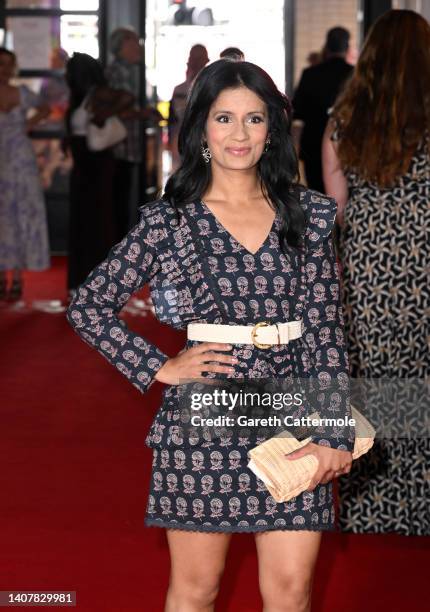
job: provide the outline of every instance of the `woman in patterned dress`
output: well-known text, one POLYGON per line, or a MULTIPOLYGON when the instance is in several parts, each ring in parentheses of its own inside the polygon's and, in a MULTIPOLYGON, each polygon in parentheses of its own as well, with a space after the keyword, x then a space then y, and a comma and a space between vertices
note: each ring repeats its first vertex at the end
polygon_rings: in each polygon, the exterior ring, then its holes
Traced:
MULTIPOLYGON (((259 560, 260 586, 265 609, 309 610, 312 577, 322 531, 335 528, 331 478, 350 469, 353 438, 347 426, 331 435, 318 435, 292 459, 311 452, 319 459, 319 469, 309 490, 285 503, 276 503, 262 482, 247 467, 251 438, 245 433, 212 439, 201 429, 187 432, 179 426, 181 381, 192 379, 286 379, 299 373, 306 377, 346 384, 348 367, 343 331, 337 270, 331 239, 336 203, 296 184, 297 161, 290 135, 290 103, 265 72, 252 63, 220 60, 203 69, 192 87, 179 138, 182 165, 168 181, 163 198, 142 208, 141 221, 88 277, 68 309, 68 319, 77 332, 117 367, 142 392, 156 379, 168 386, 145 443, 153 449, 153 464, 145 525, 166 527, 171 559, 171 576, 165 610, 213 610, 232 532, 254 532, 259 560), (124 327, 117 315, 132 293, 148 281, 158 320, 183 330, 191 323, 249 325, 251 329, 261 322, 302 321, 302 336, 289 342, 262 348, 261 343, 233 344, 188 340, 185 349, 171 359, 154 345, 124 327)), ((331 394, 321 394, 340 417, 349 415, 348 400, 333 407, 331 394)))
MULTIPOLYGON (((386 13, 375 23, 368 36, 351 81, 334 107, 333 118, 323 139, 324 175, 327 193, 335 197, 338 204, 338 218, 342 226, 341 255, 344 268, 343 287, 348 349, 353 377, 365 379, 411 379, 415 385, 430 375, 428 318, 430 296, 428 277, 430 210, 430 144, 428 138, 430 127, 430 24, 417 13, 405 10, 394 10, 386 13)), ((430 535, 430 494, 429 487, 430 447, 419 406, 415 403, 405 416, 416 435, 378 440, 370 453, 354 465, 350 475, 340 479, 340 526, 346 531, 374 533, 395 532, 406 535, 430 535)))
POLYGON ((40 98, 26 86, 15 87, 9 84, 16 71, 16 56, 6 48, 0 48, 0 299, 5 298, 12 300, 18 300, 22 293, 22 270, 42 270, 49 267, 50 263, 47 222, 44 199, 34 152, 27 132, 49 113, 49 108, 41 102, 40 98), (11 282, 7 288, 6 272, 11 271, 11 282), (30 119, 26 117, 30 108, 36 111, 30 119))

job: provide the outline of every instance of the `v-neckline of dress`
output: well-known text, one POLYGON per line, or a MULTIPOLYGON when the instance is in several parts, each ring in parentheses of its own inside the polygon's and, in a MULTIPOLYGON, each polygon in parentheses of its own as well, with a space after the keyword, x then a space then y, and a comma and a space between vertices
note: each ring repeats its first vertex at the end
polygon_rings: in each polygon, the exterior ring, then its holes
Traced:
POLYGON ((227 233, 231 240, 232 240, 240 247, 249 254, 254 257, 262 250, 269 238, 274 229, 277 220, 278 214, 275 210, 274 219, 270 228, 266 236, 261 244, 257 250, 253 252, 246 248, 226 227, 219 221, 217 217, 210 209, 204 201, 200 198, 200 202, 203 207, 212 217, 221 230, 227 233))

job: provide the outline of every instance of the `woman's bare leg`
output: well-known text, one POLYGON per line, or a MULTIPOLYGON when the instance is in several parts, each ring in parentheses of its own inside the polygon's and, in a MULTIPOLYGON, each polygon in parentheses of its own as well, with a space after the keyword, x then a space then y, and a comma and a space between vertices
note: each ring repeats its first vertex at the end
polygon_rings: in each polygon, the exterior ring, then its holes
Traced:
POLYGON ((260 591, 264 602, 263 612, 310 612, 312 586, 314 570, 320 546, 321 532, 313 531, 280 531, 261 532, 255 535, 258 558, 260 591))
POLYGON ((230 533, 218 533, 194 532, 177 529, 166 529, 171 561, 171 570, 169 586, 166 599, 165 612, 212 612, 219 587, 220 580, 224 569, 225 561, 231 537, 230 533))
POLYGON ((22 270, 17 268, 14 268, 12 272, 12 282, 19 283, 21 284, 22 282, 22 270))
POLYGON ((22 297, 23 284, 22 271, 19 269, 13 269, 12 274, 12 279, 11 284, 8 291, 8 300, 15 301, 22 297))

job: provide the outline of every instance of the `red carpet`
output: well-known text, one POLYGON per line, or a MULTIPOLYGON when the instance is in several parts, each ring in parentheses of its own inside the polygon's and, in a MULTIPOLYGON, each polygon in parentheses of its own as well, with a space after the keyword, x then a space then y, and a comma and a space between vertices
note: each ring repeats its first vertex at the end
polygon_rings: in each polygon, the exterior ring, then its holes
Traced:
MULTIPOLYGON (((143 442, 156 409, 161 385, 155 385, 144 397, 105 361, 79 339, 65 321, 64 313, 45 313, 27 307, 35 299, 64 298, 64 260, 56 258, 51 272, 26 274, 25 308, 0 306, 2 443, 0 447, 1 542, 0 549, 0 590, 73 590, 77 592, 77 609, 86 612, 162 612, 169 571, 169 561, 164 530, 144 527, 143 523, 150 472, 151 452, 143 442)), ((389 610, 421 611, 428 597, 429 539, 415 537, 328 534, 324 538, 315 582, 313 612, 378 612, 389 610)), ((219 612, 248 612, 261 611, 253 536, 248 534, 236 534, 233 539, 217 608, 219 612)), ((126 320, 173 356, 183 344, 183 337, 156 322, 151 315, 138 317, 128 314, 126 320)))

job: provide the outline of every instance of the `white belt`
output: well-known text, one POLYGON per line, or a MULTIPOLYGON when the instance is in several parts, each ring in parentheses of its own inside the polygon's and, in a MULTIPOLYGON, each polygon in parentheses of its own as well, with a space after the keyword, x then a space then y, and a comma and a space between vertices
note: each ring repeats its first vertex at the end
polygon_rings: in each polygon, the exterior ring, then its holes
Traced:
POLYGON ((302 333, 302 320, 275 324, 271 324, 265 321, 259 322, 253 326, 245 325, 236 325, 214 324, 194 323, 188 324, 187 331, 187 336, 189 340, 212 342, 239 344, 253 344, 258 348, 265 349, 277 345, 288 344, 289 341, 301 337, 302 333))

